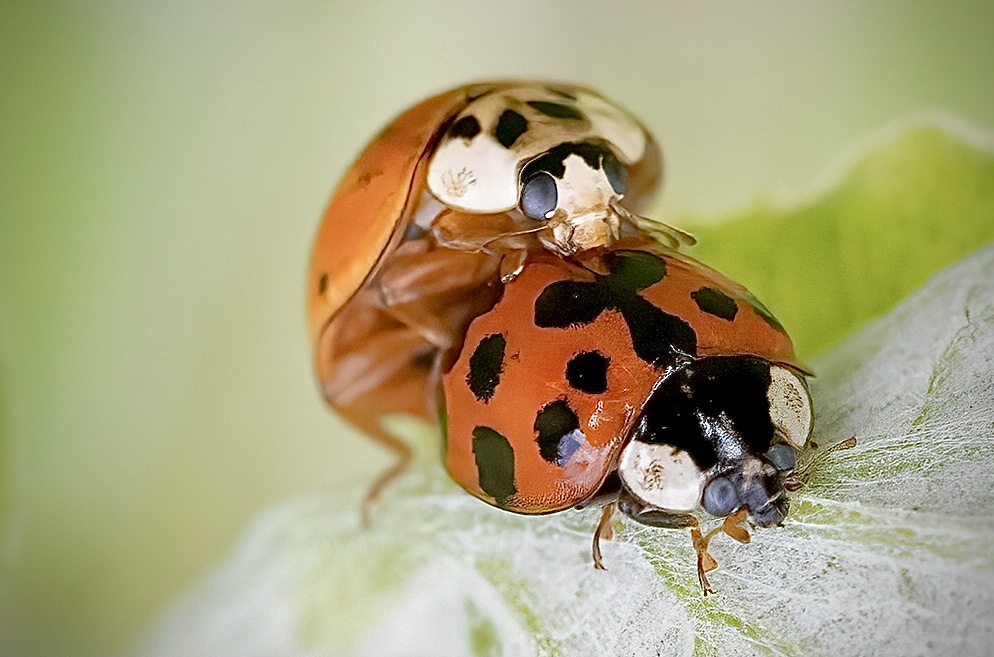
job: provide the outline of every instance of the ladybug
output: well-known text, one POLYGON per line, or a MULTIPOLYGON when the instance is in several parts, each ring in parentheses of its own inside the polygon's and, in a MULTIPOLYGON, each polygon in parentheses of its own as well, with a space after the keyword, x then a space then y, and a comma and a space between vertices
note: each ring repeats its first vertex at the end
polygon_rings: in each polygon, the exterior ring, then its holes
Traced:
POLYGON ((344 418, 397 453, 399 462, 371 489, 370 498, 407 463, 408 448, 380 426, 378 418, 387 413, 408 413, 427 418, 434 414, 430 393, 438 376, 437 361, 443 353, 459 347, 468 321, 494 305, 504 283, 514 277, 532 253, 548 252, 565 257, 604 247, 623 237, 653 232, 674 245, 694 241, 682 231, 637 216, 658 185, 661 163, 658 145, 632 115, 589 88, 561 83, 500 81, 466 85, 426 100, 398 116, 368 146, 345 175, 329 205, 314 246, 308 280, 308 321, 317 374, 324 397, 344 418))
MULTIPOLYGON (((309 309, 312 334, 323 327, 401 244, 430 233, 443 245, 472 251, 516 231, 541 233, 541 241, 562 255, 610 243, 623 221, 649 201, 658 184, 661 158, 657 144, 636 119, 592 90, 574 85, 527 82, 491 82, 464 86, 423 101, 394 119, 366 148, 345 175, 329 205, 317 237, 311 259, 309 309)), ((674 239, 686 241, 688 237, 673 228, 674 239)))
POLYGON ((445 466, 453 479, 474 496, 501 509, 523 514, 547 514, 596 503, 605 506, 593 543, 594 565, 602 568, 599 539, 610 537, 610 518, 615 509, 639 523, 657 527, 690 528, 698 558, 698 577, 705 594, 712 592, 706 574, 718 565, 706 551, 710 538, 721 531, 743 542, 750 538, 743 522, 763 528, 781 524, 789 510, 787 492, 797 486, 795 467, 798 451, 806 447, 812 426, 812 407, 804 375, 784 327, 746 289, 696 261, 643 238, 619 241, 600 255, 603 274, 567 260, 537 255, 505 289, 499 302, 469 323, 463 347, 448 365, 442 381, 445 466), (719 529, 703 536, 698 518, 725 518, 719 529))

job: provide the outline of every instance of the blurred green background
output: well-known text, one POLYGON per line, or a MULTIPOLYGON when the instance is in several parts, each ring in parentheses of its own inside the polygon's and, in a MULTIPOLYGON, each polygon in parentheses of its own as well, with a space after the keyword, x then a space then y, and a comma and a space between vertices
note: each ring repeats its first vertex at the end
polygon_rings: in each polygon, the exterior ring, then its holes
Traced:
MULTIPOLYGON (((338 176, 377 129, 408 105, 434 92, 475 79, 516 76, 582 81, 600 89, 638 114, 662 142, 667 181, 652 215, 694 228, 703 239, 698 256, 745 280, 793 328, 804 356, 841 337, 804 319, 804 296, 778 290, 768 234, 749 228, 711 248, 723 230, 707 224, 773 208, 796 224, 822 212, 789 210, 823 186, 866 138, 900 118, 925 110, 945 109, 984 129, 994 129, 994 3, 915 2, 774 3, 514 2, 387 3, 7 2, 0 4, 0 533, 0 653, 121 653, 166 602, 218 561, 257 511, 277 499, 347 487, 359 492, 388 459, 325 412, 312 383, 303 315, 303 279, 312 236, 338 176), (740 242, 750 257, 722 254, 740 242)), ((932 266, 926 253, 904 259, 915 281, 932 266)), ((937 242, 958 229, 953 217, 926 226, 937 242)), ((981 244, 977 233, 939 261, 981 244)), ((880 310, 869 305, 849 319, 853 323, 880 310)), ((792 255, 793 267, 804 268, 808 256, 792 255)), ((921 228, 895 226, 897 236, 921 228)), ((761 229, 782 234, 776 221, 761 229)))

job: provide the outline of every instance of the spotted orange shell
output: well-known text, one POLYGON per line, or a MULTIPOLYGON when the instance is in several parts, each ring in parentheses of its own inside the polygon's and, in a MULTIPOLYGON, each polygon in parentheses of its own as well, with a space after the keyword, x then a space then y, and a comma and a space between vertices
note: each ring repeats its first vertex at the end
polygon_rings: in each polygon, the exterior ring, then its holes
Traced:
POLYGON ((615 467, 642 405, 660 381, 681 362, 702 356, 751 355, 799 369, 790 340, 780 324, 746 289, 697 261, 643 240, 619 243, 604 254, 610 270, 606 275, 596 274, 563 260, 542 256, 528 263, 491 311, 476 318, 469 326, 463 348, 443 380, 446 415, 446 467, 454 479, 475 496, 505 509, 526 514, 549 513, 575 506, 594 495, 615 467), (563 439, 572 435, 570 444, 564 459, 563 439))

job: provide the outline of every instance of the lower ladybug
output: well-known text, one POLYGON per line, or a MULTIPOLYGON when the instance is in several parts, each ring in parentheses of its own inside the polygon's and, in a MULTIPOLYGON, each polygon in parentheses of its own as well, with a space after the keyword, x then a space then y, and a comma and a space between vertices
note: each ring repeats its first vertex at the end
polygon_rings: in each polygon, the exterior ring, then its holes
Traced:
POLYGON ((592 267, 541 254, 529 261, 492 309, 471 321, 462 347, 443 375, 442 425, 445 432, 445 464, 452 477, 471 494, 501 509, 523 514, 546 514, 593 504, 605 506, 592 545, 594 564, 602 569, 599 539, 611 537, 610 520, 616 510, 644 525, 690 529, 696 551, 699 581, 705 594, 712 592, 706 574, 718 565, 707 551, 709 539, 721 531, 742 542, 750 539, 745 523, 765 528, 781 524, 789 510, 788 491, 799 485, 795 467, 798 451, 807 445, 812 425, 812 407, 804 375, 783 326, 744 288, 694 260, 645 239, 623 240, 596 255, 592 267), (702 535, 698 518, 725 518, 718 529, 702 535))

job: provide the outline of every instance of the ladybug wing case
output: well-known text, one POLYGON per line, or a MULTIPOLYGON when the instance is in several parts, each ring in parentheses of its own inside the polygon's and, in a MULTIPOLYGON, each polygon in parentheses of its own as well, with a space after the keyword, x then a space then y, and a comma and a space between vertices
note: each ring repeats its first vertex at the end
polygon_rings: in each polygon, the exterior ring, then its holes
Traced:
POLYGON ((492 311, 476 319, 470 326, 460 356, 444 378, 446 413, 446 465, 452 477, 472 494, 501 508, 525 514, 549 513, 569 508, 593 495, 613 468, 629 423, 636 412, 630 401, 646 397, 654 379, 651 368, 635 356, 624 320, 619 313, 598 313, 589 323, 572 327, 548 327, 536 322, 536 302, 550 286, 564 283, 593 284, 595 275, 562 261, 543 258, 529 263, 521 274, 505 288, 504 296, 492 311))
POLYGON ((399 116, 378 135, 345 174, 327 210, 315 242, 311 260, 309 284, 309 321, 312 340, 316 341, 326 324, 352 296, 375 268, 382 255, 403 233, 396 228, 404 222, 412 204, 412 192, 423 186, 424 172, 421 165, 447 121, 468 102, 472 88, 460 88, 426 100, 399 116))
POLYGON ((545 257, 530 262, 516 279, 507 285, 500 303, 470 324, 463 349, 443 380, 447 416, 446 465, 453 478, 474 495, 501 508, 525 514, 549 513, 578 505, 593 496, 617 466, 618 456, 629 440, 633 424, 655 387, 679 366, 704 355, 747 354, 795 367, 792 345, 779 323, 743 288, 697 262, 664 249, 649 240, 631 240, 603 254, 610 273, 594 274, 568 262, 545 257))

